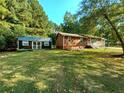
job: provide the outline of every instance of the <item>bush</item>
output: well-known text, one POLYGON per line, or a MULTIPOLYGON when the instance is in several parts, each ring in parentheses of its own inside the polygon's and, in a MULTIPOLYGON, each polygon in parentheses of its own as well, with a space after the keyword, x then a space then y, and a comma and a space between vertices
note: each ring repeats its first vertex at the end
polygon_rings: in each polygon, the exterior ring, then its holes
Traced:
POLYGON ((51 33, 49 36, 51 39, 52 37, 52 44, 55 45, 56 45, 56 34, 55 33, 51 33))
POLYGON ((4 36, 0 35, 0 50, 3 50, 4 49, 6 45, 6 41, 4 36))
POLYGON ((25 31, 24 27, 16 25, 17 26, 13 26, 9 29, 3 28, 0 29, 0 37, 1 35, 0 40, 0 49, 4 49, 9 50, 7 49, 12 49, 16 48, 16 38, 20 36, 24 36, 26 34, 25 31))

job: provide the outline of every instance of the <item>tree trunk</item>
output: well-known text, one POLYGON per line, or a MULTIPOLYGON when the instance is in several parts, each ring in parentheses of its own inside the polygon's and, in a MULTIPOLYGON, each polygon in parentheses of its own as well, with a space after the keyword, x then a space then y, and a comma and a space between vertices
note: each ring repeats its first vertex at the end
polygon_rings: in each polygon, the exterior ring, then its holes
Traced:
POLYGON ((112 27, 116 34, 118 39, 119 39, 120 42, 122 47, 123 53, 124 56, 124 42, 122 38, 117 29, 110 19, 107 14, 104 14, 104 17, 112 27))

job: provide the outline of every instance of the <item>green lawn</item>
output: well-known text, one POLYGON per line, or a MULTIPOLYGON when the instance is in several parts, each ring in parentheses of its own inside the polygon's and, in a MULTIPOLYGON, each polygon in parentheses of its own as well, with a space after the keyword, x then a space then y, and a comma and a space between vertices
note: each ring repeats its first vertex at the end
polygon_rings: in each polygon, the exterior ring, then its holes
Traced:
POLYGON ((10 52, 0 53, 0 93, 124 93, 124 59, 122 58, 113 58, 108 55, 113 54, 120 54, 122 50, 118 49, 111 48, 107 49, 92 49, 79 51, 75 51, 53 50, 44 50, 38 51, 16 52, 10 52))

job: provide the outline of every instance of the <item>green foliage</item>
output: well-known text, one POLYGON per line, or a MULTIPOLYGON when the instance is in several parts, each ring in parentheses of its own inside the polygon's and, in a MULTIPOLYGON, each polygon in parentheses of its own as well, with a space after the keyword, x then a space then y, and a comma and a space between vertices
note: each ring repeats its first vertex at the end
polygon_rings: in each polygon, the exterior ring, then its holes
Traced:
POLYGON ((34 35, 47 37, 51 32, 51 31, 55 28, 51 26, 47 16, 44 11, 42 7, 39 3, 38 0, 0 0, 0 31, 5 39, 7 44, 5 45, 11 45, 14 41, 15 43, 16 37, 20 36, 29 35, 34 35), (4 32, 2 31, 4 28, 4 32))
MULTIPOLYGON (((22 26, 22 31, 24 26, 26 27, 25 29, 27 28, 40 29, 38 30, 40 34, 36 33, 41 36, 45 34, 43 33, 47 34, 49 31, 49 27, 48 29, 49 23, 48 19, 42 7, 39 3, 38 0, 3 0, 1 1, 0 2, 0 17, 2 22, 4 21, 10 23, 10 25, 12 25, 7 27, 9 27, 11 30, 11 27, 12 26, 14 26, 14 28, 17 24, 18 25, 22 26), (44 34, 41 34, 42 33, 44 34)), ((34 36, 36 32, 34 31, 32 31, 32 33, 34 36)))
POLYGON ((70 12, 66 12, 64 18, 64 22, 61 26, 63 30, 62 31, 70 33, 86 34, 99 36, 100 37, 104 37, 107 41, 108 42, 112 45, 113 45, 117 44, 119 40, 116 34, 111 26, 104 17, 104 13, 105 14, 107 15, 118 30, 121 37, 124 38, 124 32, 123 28, 124 20, 124 9, 123 4, 124 6, 123 0, 82 0, 80 7, 80 11, 76 14, 79 16, 72 15, 70 12))
POLYGON ((0 6, 0 19, 2 20, 6 18, 10 13, 10 11, 1 5, 0 6))
POLYGON ((18 25, 19 26, 14 26, 10 28, 12 29, 2 28, 0 30, 0 35, 2 36, 1 39, 2 44, 1 42, 1 47, 5 49, 9 48, 13 47, 11 48, 16 48, 16 42, 15 44, 16 40, 16 37, 21 36, 25 36, 26 35, 24 26, 22 29, 22 26, 18 25))
POLYGON ((54 33, 52 33, 48 35, 50 36, 48 37, 52 38, 52 44, 55 45, 56 45, 56 34, 54 33))
POLYGON ((79 23, 76 15, 72 15, 70 12, 66 12, 64 18, 64 23, 62 25, 63 31, 69 33, 80 33, 79 30, 80 32, 79 27, 79 23))
POLYGON ((80 25, 83 30, 84 33, 94 35, 101 36, 105 38, 109 42, 111 42, 111 44, 115 44, 119 41, 117 37, 115 32, 114 32, 112 27, 111 26, 104 17, 104 13, 105 14, 107 15, 118 30, 121 37, 123 37, 124 35, 122 28, 123 27, 118 25, 121 24, 124 22, 124 13, 123 9, 124 11, 123 3, 121 1, 123 0, 82 0, 81 6, 80 8, 80 12, 79 10, 78 14, 80 17, 80 25))
POLYGON ((0 21, 0 26, 1 30, 3 28, 9 29, 12 25, 12 24, 5 21, 0 21))
POLYGON ((11 28, 13 33, 14 33, 14 37, 23 36, 25 36, 26 35, 25 28, 24 26, 17 25, 11 28))
POLYGON ((0 5, 4 5, 5 4, 5 0, 0 0, 0 5))
POLYGON ((5 48, 6 43, 5 38, 4 36, 0 35, 0 50, 5 48))

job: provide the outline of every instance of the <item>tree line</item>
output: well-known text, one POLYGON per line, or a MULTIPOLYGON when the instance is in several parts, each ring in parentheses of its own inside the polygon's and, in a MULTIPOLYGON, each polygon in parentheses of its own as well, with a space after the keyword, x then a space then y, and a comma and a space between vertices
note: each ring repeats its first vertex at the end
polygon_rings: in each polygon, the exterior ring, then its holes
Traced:
POLYGON ((38 0, 0 0, 0 49, 16 48, 15 41, 16 43, 16 37, 21 36, 30 35, 43 36, 47 36, 51 33, 49 32, 53 29, 51 28, 52 26, 50 21, 49 21, 47 16, 44 11, 42 6, 39 4, 38 0))

